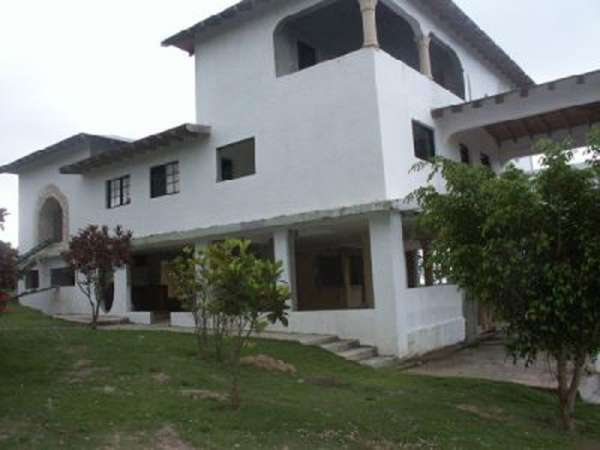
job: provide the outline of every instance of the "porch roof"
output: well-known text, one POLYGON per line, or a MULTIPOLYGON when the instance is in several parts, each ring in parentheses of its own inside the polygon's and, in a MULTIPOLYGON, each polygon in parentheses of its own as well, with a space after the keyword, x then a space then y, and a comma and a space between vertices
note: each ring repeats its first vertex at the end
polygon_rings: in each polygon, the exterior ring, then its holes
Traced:
POLYGON ((535 137, 550 136, 559 131, 565 131, 570 135, 600 123, 600 70, 568 77, 533 86, 524 87, 496 95, 433 110, 432 115, 439 127, 449 135, 476 128, 483 128, 495 139, 499 146, 511 142, 515 143, 525 137, 532 141, 535 137))
POLYGON ((134 159, 140 156, 153 152, 166 149, 175 143, 179 143, 185 140, 202 136, 208 136, 210 133, 210 126, 194 124, 184 124, 174 128, 130 142, 126 142, 116 148, 60 168, 60 173, 65 174, 83 174, 108 165, 134 159))
MULTIPOLYGON (((503 49, 451 0, 412 0, 419 6, 428 9, 430 13, 437 17, 455 33, 461 37, 496 68, 517 86, 525 86, 535 83, 525 72, 503 49)), ((260 6, 266 7, 281 2, 281 0, 241 0, 236 4, 196 24, 173 35, 162 42, 163 46, 173 46, 185 51, 192 55, 194 51, 195 40, 200 37, 208 35, 247 16, 260 6)))

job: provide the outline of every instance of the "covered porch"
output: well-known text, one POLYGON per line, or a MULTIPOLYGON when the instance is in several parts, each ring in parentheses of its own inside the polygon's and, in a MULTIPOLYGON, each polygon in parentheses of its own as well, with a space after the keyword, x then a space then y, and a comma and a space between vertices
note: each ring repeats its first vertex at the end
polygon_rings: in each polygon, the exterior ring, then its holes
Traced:
POLYGON ((414 233, 414 213, 402 201, 387 201, 331 210, 317 211, 240 224, 228 225, 137 239, 134 243, 136 257, 132 266, 115 274, 115 305, 110 314, 122 313, 133 321, 147 323, 157 311, 169 314, 171 326, 193 326, 193 318, 169 297, 169 287, 158 272, 148 269, 144 292, 154 289, 151 295, 141 295, 139 268, 153 266, 156 270, 186 245, 203 247, 215 241, 232 237, 250 239, 261 256, 283 262, 282 282, 288 283, 293 294, 290 302, 289 327, 271 326, 268 331, 313 335, 328 335, 349 340, 359 340, 362 345, 375 347, 380 355, 408 356, 422 353, 462 341, 466 337, 462 306, 462 294, 445 280, 436 280, 420 264, 427 254, 427 238, 414 233))
POLYGON ((569 142, 574 150, 586 146, 587 134, 593 126, 600 124, 600 70, 584 74, 572 76, 537 85, 522 88, 494 96, 433 110, 432 115, 443 142, 456 147, 461 146, 466 142, 494 142, 499 165, 502 166, 514 159, 533 156, 537 153, 535 145, 539 139, 544 138, 569 142))

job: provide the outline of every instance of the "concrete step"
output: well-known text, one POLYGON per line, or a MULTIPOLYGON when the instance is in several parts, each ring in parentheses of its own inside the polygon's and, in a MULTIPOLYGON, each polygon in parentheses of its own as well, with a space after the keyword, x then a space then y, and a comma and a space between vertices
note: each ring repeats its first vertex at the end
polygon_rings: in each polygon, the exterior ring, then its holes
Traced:
POLYGON ((371 358, 370 358, 359 361, 361 365, 377 369, 396 367, 400 362, 398 358, 393 356, 376 356, 371 358))
POLYGON ((338 353, 346 351, 360 346, 360 342, 355 339, 346 339, 344 340, 340 340, 325 344, 321 345, 321 348, 334 353, 338 353))
POLYGON ((301 338, 299 342, 304 345, 311 346, 319 346, 330 343, 338 341, 340 339, 336 336, 326 335, 306 335, 301 338))
POLYGON ((377 355, 377 351, 375 347, 365 346, 362 346, 355 348, 341 352, 335 353, 339 356, 348 360, 356 362, 375 357, 377 355))

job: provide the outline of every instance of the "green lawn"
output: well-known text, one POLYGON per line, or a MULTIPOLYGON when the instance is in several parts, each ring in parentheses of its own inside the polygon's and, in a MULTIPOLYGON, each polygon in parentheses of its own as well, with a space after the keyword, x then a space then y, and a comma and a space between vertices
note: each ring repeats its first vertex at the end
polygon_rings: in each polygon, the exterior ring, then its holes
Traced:
POLYGON ((600 408, 578 404, 579 435, 564 435, 557 428, 555 398, 550 394, 521 386, 473 380, 439 379, 406 375, 396 370, 371 370, 342 360, 324 351, 295 344, 260 340, 247 353, 265 353, 294 365, 298 371, 296 375, 275 373, 247 366, 242 373, 242 410, 235 413, 219 400, 193 398, 182 393, 190 388, 225 393, 228 388, 227 372, 214 363, 198 360, 193 335, 155 332, 97 331, 53 320, 18 306, 15 311, 0 317, 0 448, 147 449, 211 449, 215 448, 318 449, 348 448, 357 449, 597 449, 593 442, 600 443, 600 408))

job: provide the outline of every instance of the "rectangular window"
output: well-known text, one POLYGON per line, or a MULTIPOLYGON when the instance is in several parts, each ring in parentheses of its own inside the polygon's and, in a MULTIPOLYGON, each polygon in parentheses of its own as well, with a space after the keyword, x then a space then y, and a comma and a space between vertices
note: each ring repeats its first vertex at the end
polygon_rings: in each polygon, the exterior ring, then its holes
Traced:
POLYGON ((51 287, 67 287, 75 285, 75 278, 73 270, 67 267, 65 268, 51 269, 50 275, 51 277, 51 287))
POLYGON ((470 151, 468 147, 462 144, 460 146, 460 154, 461 162, 464 164, 470 165, 471 162, 470 151))
POLYGON ((482 153, 481 156, 481 164, 486 167, 491 168, 491 162, 490 157, 486 154, 482 153))
POLYGON ((25 275, 25 288, 28 290, 39 289, 39 271, 35 270, 29 270, 25 275))
POLYGON ((298 69, 301 70, 311 67, 317 64, 317 53, 316 49, 309 45, 303 42, 299 41, 297 42, 298 62, 298 69))
POLYGON ((425 161, 431 161, 435 156, 435 141, 433 129, 425 126, 417 121, 412 122, 414 145, 414 152, 416 157, 425 161))
POLYGON ((130 176, 129 175, 106 181, 106 206, 110 209, 130 204, 130 176))
POLYGON ((150 172, 151 184, 151 198, 155 198, 167 195, 171 195, 179 193, 180 189, 180 183, 179 162, 172 162, 167 164, 154 167, 152 167, 150 172))
POLYGON ((255 139, 251 138, 235 143, 217 149, 217 182, 232 180, 256 174, 255 159, 255 139))

